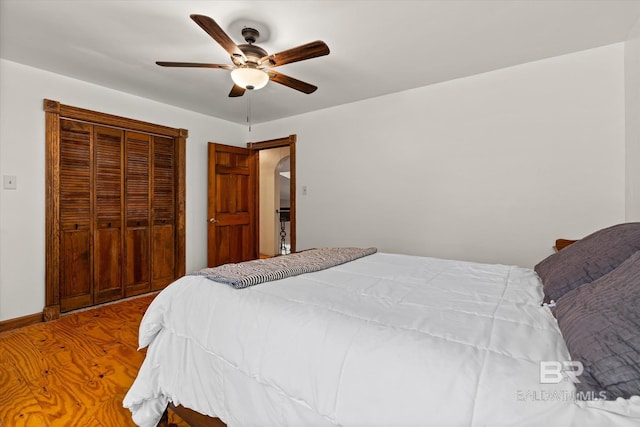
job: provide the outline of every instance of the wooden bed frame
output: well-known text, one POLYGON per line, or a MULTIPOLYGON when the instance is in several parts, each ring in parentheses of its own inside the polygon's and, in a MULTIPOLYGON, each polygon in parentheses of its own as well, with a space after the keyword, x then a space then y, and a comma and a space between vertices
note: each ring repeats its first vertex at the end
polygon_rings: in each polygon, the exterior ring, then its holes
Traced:
POLYGON ((192 427, 226 427, 226 424, 218 418, 207 416, 181 405, 176 406, 170 402, 161 419, 157 426, 160 427, 169 427, 170 425, 168 419, 168 411, 170 410, 177 414, 179 417, 192 427))

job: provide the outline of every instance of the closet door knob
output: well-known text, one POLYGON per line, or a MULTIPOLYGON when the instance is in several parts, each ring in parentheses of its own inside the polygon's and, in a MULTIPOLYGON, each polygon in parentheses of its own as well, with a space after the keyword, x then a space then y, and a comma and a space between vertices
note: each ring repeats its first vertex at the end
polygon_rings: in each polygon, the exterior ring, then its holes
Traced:
POLYGON ((219 221, 214 218, 211 218, 210 217, 209 222, 213 224, 218 222, 219 221))

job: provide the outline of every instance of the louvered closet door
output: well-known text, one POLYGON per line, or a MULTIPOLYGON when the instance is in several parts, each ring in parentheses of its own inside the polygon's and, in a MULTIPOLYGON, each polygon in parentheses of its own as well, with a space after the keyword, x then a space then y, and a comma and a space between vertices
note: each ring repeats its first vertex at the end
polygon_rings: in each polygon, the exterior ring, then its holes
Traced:
POLYGON ((175 147, 173 139, 155 136, 153 147, 153 168, 152 179, 153 189, 152 212, 152 289, 157 290, 165 287, 175 279, 175 196, 174 192, 175 186, 175 147))
POLYGON ((122 190, 123 131, 117 129, 94 126, 94 190, 95 198, 94 253, 94 304, 118 299, 123 296, 122 263, 123 242, 122 211, 123 207, 122 190))
POLYGON ((126 254, 125 269, 125 292, 127 296, 143 293, 150 290, 150 196, 150 174, 151 170, 150 153, 152 137, 145 134, 130 132, 126 132, 125 177, 126 245, 125 250, 126 254))
POLYGON ((46 207, 46 259, 44 320, 57 319, 61 313, 163 288, 185 273, 185 163, 187 131, 65 105, 53 100, 44 99, 46 135, 45 141, 46 169, 45 203, 46 207))
POLYGON ((88 124, 69 120, 60 120, 60 163, 59 181, 60 261, 60 308, 62 312, 93 304, 93 288, 92 284, 93 266, 91 249, 92 243, 91 225, 92 209, 91 185, 92 181, 92 126, 88 124))

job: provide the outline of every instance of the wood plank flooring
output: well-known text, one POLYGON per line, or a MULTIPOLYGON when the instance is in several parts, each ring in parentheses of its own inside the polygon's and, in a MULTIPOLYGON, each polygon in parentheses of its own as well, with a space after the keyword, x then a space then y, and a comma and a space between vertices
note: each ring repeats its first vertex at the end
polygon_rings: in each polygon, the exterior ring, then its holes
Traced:
MULTIPOLYGON (((138 329, 142 316, 156 294, 151 294, 66 315, 57 320, 0 333, 0 427, 63 426, 114 427, 134 426, 129 410, 122 407, 122 401, 133 381, 145 356, 145 351, 137 351, 138 329)), ((184 427, 188 425, 176 415, 170 412, 169 425, 184 427)))

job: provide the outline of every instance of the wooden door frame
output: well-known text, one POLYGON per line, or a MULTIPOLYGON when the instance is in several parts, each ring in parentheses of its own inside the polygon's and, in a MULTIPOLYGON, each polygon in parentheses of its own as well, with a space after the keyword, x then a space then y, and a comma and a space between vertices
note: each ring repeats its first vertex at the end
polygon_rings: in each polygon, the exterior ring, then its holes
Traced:
POLYGON ((43 106, 45 113, 45 154, 46 158, 45 171, 46 242, 45 277, 45 305, 42 318, 46 321, 60 318, 60 280, 59 243, 60 235, 59 214, 60 202, 59 198, 60 182, 60 119, 62 118, 149 134, 169 137, 175 139, 176 172, 174 185, 176 189, 175 202, 176 227, 175 232, 175 273, 177 278, 185 275, 186 257, 186 149, 187 129, 169 127, 71 106, 61 104, 59 101, 44 99, 43 106))
POLYGON ((296 134, 292 134, 286 137, 269 140, 256 142, 247 142, 247 148, 258 151, 258 157, 256 160, 256 203, 255 211, 256 233, 256 247, 259 251, 260 238, 259 219, 260 212, 259 199, 259 175, 259 150, 274 148, 289 147, 290 165, 291 172, 290 185, 290 231, 291 253, 296 252, 296 155, 295 157, 297 136, 296 134))

